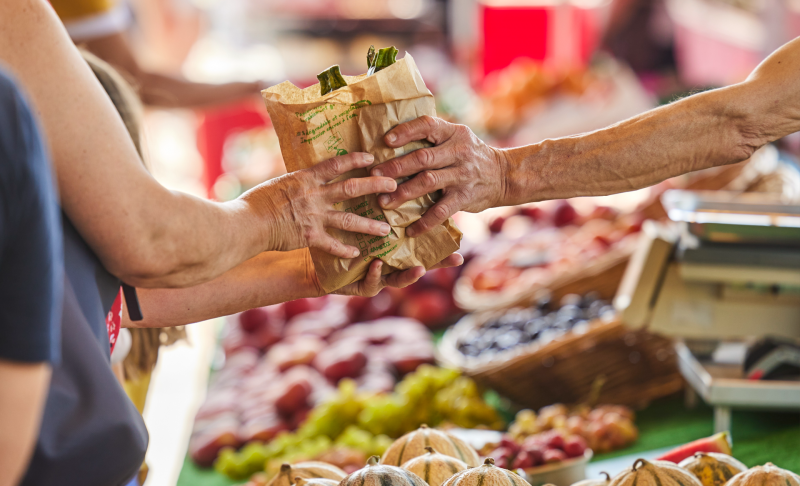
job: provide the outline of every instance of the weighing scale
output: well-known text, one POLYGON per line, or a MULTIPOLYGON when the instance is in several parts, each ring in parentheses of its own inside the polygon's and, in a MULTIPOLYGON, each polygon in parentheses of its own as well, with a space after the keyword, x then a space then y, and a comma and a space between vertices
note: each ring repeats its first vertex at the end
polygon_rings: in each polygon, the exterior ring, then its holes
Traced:
POLYGON ((747 346, 765 335, 791 339, 800 339, 800 206, 783 204, 772 195, 720 192, 697 192, 673 190, 665 192, 662 201, 671 221, 663 224, 648 221, 643 227, 642 241, 630 261, 614 302, 623 322, 632 327, 648 326, 654 332, 675 337, 680 370, 693 392, 715 408, 715 430, 729 430, 731 408, 779 409, 800 409, 800 379, 766 380, 746 379, 743 368, 747 346))

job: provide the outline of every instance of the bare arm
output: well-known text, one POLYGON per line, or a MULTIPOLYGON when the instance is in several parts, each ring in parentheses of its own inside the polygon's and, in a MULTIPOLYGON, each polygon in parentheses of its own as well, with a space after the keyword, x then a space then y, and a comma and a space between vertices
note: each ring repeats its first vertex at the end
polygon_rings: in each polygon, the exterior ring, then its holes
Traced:
MULTIPOLYGON (((142 321, 130 322, 127 312, 123 312, 123 327, 168 327, 189 324, 258 307, 275 304, 300 298, 317 297, 324 294, 318 282, 310 255, 306 248, 289 252, 265 252, 245 262, 215 279, 195 287, 180 289, 138 289, 138 295, 144 317, 142 321)), ((381 276, 382 261, 374 260, 365 279, 346 286, 335 293, 347 295, 374 296, 386 286, 401 288, 413 284, 426 273, 425 268, 420 266, 403 271, 381 276)), ((433 268, 457 266, 463 263, 463 257, 457 253, 449 256, 433 268)))
POLYGON ((163 188, 144 170, 129 136, 113 106, 45 0, 0 0, 0 58, 15 74, 32 101, 44 129, 56 170, 62 208, 107 268, 125 282, 142 287, 182 287, 207 281, 266 250, 290 250, 312 245, 342 258, 352 257, 359 251, 330 237, 324 229, 330 227, 383 236, 391 230, 387 224, 332 210, 331 203, 365 194, 394 191, 396 182, 388 178, 362 178, 327 185, 342 173, 371 164, 372 158, 369 154, 349 154, 262 184, 231 203, 217 204, 163 188))
POLYGON ((373 169, 372 174, 398 177, 419 174, 399 187, 395 193, 381 196, 381 204, 387 208, 395 208, 405 201, 441 189, 444 196, 407 233, 414 234, 426 231, 457 211, 479 212, 486 208, 552 199, 612 194, 646 187, 684 173, 746 160, 757 148, 800 129, 800 39, 795 39, 768 57, 744 82, 728 87, 698 94, 648 112, 602 130, 576 136, 544 141, 538 144, 505 150, 495 149, 484 144, 467 128, 431 118, 421 118, 396 127, 385 138, 389 146, 401 146, 413 140, 427 139, 436 145, 387 162, 373 169))
POLYGON ((177 77, 142 70, 135 58, 124 34, 118 33, 86 42, 85 47, 91 52, 131 76, 144 103, 150 105, 169 107, 197 107, 230 102, 249 96, 256 97, 262 88, 261 83, 255 82, 237 82, 221 84, 194 83, 177 77))
POLYGON ((37 439, 51 374, 51 369, 48 363, 25 363, 0 360, 0 387, 3 391, 0 395, 0 486, 12 486, 17 485, 27 467, 33 447, 37 439))

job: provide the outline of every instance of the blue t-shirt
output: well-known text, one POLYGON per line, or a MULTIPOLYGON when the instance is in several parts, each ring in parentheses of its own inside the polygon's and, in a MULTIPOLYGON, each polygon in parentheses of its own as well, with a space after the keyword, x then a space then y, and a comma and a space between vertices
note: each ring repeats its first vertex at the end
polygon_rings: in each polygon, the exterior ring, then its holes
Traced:
POLYGON ((57 195, 50 164, 37 124, 28 105, 11 77, 0 68, 0 359, 28 362, 58 362, 60 354, 60 325, 63 294, 63 245, 57 195))

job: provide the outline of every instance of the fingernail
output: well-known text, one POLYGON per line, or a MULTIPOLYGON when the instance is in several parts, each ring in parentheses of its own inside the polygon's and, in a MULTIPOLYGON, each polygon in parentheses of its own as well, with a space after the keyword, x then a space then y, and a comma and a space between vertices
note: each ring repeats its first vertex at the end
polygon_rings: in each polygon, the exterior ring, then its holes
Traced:
POLYGON ((360 253, 359 250, 353 250, 351 253, 351 254, 353 258, 358 257, 360 253))
POLYGON ((380 230, 384 236, 385 235, 389 234, 391 227, 387 224, 381 224, 380 226, 380 230))
POLYGON ((363 160, 366 162, 372 163, 374 161, 374 157, 372 154, 366 153, 363 156, 363 160))
POLYGON ((372 170, 372 175, 378 177, 382 176, 383 174, 382 170, 377 168, 372 170))
POLYGON ((385 192, 394 192, 396 189, 396 182, 394 181, 386 181, 384 185, 385 192))
POLYGON ((395 142, 397 140, 397 136, 395 134, 391 133, 389 133, 386 138, 387 138, 387 141, 391 143, 395 142))
POLYGON ((392 201, 392 197, 388 195, 381 195, 379 198, 379 202, 382 206, 386 206, 392 201))

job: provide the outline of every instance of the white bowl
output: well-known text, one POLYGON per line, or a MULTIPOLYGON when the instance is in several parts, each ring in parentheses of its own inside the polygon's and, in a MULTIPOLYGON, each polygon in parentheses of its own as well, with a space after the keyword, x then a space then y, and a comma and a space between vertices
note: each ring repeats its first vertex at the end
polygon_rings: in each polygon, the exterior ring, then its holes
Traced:
POLYGON ((524 476, 532 486, 541 486, 547 484, 553 484, 556 486, 569 486, 578 481, 586 479, 586 466, 593 456, 592 449, 587 449, 582 457, 570 458, 561 462, 548 464, 524 469, 524 476))

